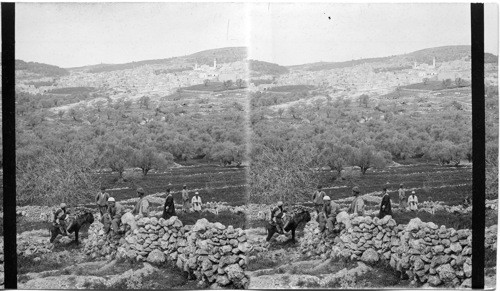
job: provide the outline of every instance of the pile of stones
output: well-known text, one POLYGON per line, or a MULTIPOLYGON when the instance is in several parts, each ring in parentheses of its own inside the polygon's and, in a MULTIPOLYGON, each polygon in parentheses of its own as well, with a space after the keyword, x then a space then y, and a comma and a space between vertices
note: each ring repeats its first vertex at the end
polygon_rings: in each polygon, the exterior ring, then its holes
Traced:
POLYGON ((205 219, 198 220, 195 225, 185 225, 175 216, 166 220, 162 218, 135 216, 135 225, 126 227, 124 235, 111 237, 105 234, 100 223, 96 222, 89 228, 89 237, 84 241, 85 245, 84 249, 85 253, 95 259, 102 258, 109 260, 113 258, 160 264, 166 261, 174 262, 178 267, 205 284, 215 288, 229 285, 239 289, 248 287, 249 279, 245 272, 248 263, 247 254, 251 249, 244 231, 239 228, 235 229, 231 226, 226 227, 220 223, 211 223, 205 219))
MULTIPOLYGON (((34 230, 21 233, 16 236, 17 246, 17 255, 28 256, 36 254, 41 254, 48 253, 52 252, 53 245, 49 241, 47 235, 49 235, 48 230, 34 230)), ((62 240, 70 241, 72 240, 67 237, 62 238, 62 240)))
POLYGON ((95 260, 110 260, 116 256, 117 250, 119 246, 125 242, 124 237, 120 235, 106 235, 103 228, 103 224, 98 221, 94 221, 94 222, 89 228, 88 233, 88 237, 83 240, 84 246, 84 253, 90 257, 95 260))
MULTIPOLYGON (((398 225, 389 215, 381 219, 375 217, 350 215, 344 212, 337 214, 337 221, 346 227, 336 236, 326 236, 318 231, 318 223, 313 220, 307 223, 304 232, 304 237, 301 242, 301 251, 308 256, 320 256, 324 258, 332 258, 343 257, 373 263, 382 260, 388 262, 392 268, 407 274, 411 280, 415 282, 426 283, 432 286, 440 285, 470 287, 471 281, 471 273, 472 235, 469 229, 457 230, 443 226, 439 227, 432 222, 424 223, 418 218, 414 218, 406 225, 398 225)), ((492 227, 491 236, 496 239, 496 232, 492 227)))

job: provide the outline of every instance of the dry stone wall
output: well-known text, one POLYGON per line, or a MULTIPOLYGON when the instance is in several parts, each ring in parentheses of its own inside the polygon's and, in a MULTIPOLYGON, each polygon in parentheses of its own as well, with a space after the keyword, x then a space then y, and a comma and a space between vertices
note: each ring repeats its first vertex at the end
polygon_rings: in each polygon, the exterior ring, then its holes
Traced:
POLYGON ((250 280, 244 271, 247 266, 247 253, 251 247, 243 230, 239 228, 235 229, 231 226, 226 227, 220 223, 211 223, 205 219, 200 219, 193 225, 185 225, 175 216, 166 220, 162 218, 135 216, 136 227, 128 229, 123 236, 106 236, 99 222, 94 223, 89 230, 89 237, 84 241, 85 245, 84 249, 86 254, 96 259, 103 258, 107 259, 120 258, 138 261, 146 261, 157 264, 162 263, 168 260, 175 263, 181 269, 192 275, 197 279, 211 285, 212 287, 227 286, 232 284, 235 288, 247 288, 250 280))
POLYGON ((337 221, 343 225, 344 229, 336 237, 326 237, 319 232, 317 221, 311 221, 306 225, 304 237, 301 242, 301 249, 303 253, 310 255, 319 255, 323 257, 342 257, 370 262, 375 262, 382 260, 389 263, 391 267, 408 275, 411 280, 435 286, 441 285, 452 286, 470 287, 471 278, 472 231, 467 229, 457 230, 452 228, 440 227, 431 222, 426 223, 417 218, 412 219, 407 225, 398 225, 389 215, 382 219, 365 216, 356 216, 341 212, 337 217, 337 221))

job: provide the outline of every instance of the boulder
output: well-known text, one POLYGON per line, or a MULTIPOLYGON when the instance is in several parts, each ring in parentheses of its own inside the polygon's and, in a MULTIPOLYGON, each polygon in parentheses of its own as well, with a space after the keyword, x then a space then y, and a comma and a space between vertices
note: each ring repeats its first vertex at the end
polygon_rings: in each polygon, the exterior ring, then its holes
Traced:
POLYGON ((165 262, 165 257, 164 253, 157 249, 156 249, 149 253, 149 254, 147 257, 147 261, 154 264, 159 264, 165 262))
POLYGON ((339 213, 338 213, 336 217, 337 222, 343 223, 344 224, 346 229, 352 228, 351 227, 351 223, 348 212, 343 211, 339 213))
POLYGON ((453 281, 456 277, 454 269, 452 268, 450 264, 445 264, 436 268, 436 270, 438 273, 440 279, 445 282, 449 282, 453 281))
POLYGON ((441 284, 442 283, 441 279, 437 276, 429 276, 427 280, 428 283, 432 286, 437 286, 441 284))
POLYGON ((472 269, 471 265, 470 265, 466 263, 464 263, 463 266, 463 270, 466 277, 471 277, 472 273, 472 269))
POLYGON ((226 227, 222 224, 218 222, 215 222, 213 225, 213 227, 219 230, 224 230, 226 227))
POLYGON ((126 212, 121 218, 121 223, 124 225, 129 225, 131 230, 133 231, 138 228, 134 215, 130 212, 126 212))
POLYGON ((242 243, 240 243, 238 244, 238 248, 241 252, 245 253, 249 251, 250 249, 250 245, 246 242, 242 243))
POLYGON ((210 223, 207 219, 203 218, 201 219, 199 219, 195 224, 191 230, 195 232, 204 231, 210 227, 210 223))
POLYGON ((460 243, 456 242, 454 244, 453 242, 450 246, 451 251, 452 251, 458 254, 461 253, 462 249, 462 245, 461 247, 460 243))
POLYGON ((221 286, 225 286, 229 284, 230 282, 229 278, 227 277, 229 276, 223 275, 221 276, 217 276, 216 283, 220 285, 221 286))
POLYGON ((242 280, 245 276, 243 269, 237 264, 233 264, 228 266, 224 269, 227 275, 228 279, 232 282, 237 282, 242 280))
POLYGON ((372 263, 376 262, 379 260, 379 256, 377 252, 374 249, 370 248, 363 252, 361 259, 363 262, 372 263))

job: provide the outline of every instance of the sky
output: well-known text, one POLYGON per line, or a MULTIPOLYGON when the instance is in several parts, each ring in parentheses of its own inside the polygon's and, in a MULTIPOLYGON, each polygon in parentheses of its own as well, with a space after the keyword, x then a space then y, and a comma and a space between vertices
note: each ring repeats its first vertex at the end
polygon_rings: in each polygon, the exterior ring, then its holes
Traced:
MULTIPOLYGON (((249 46, 250 58, 285 65, 291 65, 322 61, 341 61, 406 53, 425 48, 448 45, 470 45, 470 17, 469 4, 346 4, 324 3, 220 3, 16 3, 16 59, 41 62, 64 67, 72 67, 104 63, 118 63, 181 56, 208 49, 235 46, 249 46)), ((498 7, 491 3, 489 8, 485 6, 485 51, 498 54, 498 7)))

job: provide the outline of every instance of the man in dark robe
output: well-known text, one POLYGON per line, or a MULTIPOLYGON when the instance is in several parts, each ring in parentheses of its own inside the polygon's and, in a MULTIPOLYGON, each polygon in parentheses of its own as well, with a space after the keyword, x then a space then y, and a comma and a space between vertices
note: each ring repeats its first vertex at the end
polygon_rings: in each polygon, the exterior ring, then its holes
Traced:
POLYGON ((164 206, 163 213, 162 217, 165 219, 169 219, 171 217, 176 215, 175 210, 174 200, 172 195, 170 191, 172 190, 168 189, 166 190, 167 194, 166 200, 164 206))
POLYGON ((384 188, 383 191, 383 195, 379 213, 379 218, 382 218, 386 216, 387 215, 391 215, 392 217, 391 203, 389 194, 387 192, 387 188, 384 188))

